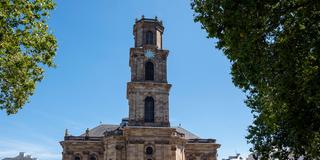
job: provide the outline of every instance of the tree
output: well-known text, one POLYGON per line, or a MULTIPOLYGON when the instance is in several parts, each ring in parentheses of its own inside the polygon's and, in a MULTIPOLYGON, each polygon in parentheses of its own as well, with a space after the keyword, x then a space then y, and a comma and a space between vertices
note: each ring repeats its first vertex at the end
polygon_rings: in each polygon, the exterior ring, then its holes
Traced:
POLYGON ((231 71, 233 83, 247 94, 246 105, 252 109, 254 119, 253 124, 248 127, 247 141, 253 144, 251 150, 263 159, 272 158, 287 159, 289 155, 296 157, 303 156, 307 159, 320 159, 320 40, 320 2, 316 0, 270 0, 266 1, 260 0, 193 0, 191 5, 195 13, 195 21, 201 23, 203 29, 207 31, 209 38, 214 38, 218 40, 216 47, 222 50, 232 64, 231 71))
POLYGON ((55 3, 51 0, 1 0, 0 3, 0 109, 5 110, 7 114, 15 114, 27 102, 29 98, 34 92, 37 83, 43 79, 44 67, 54 67, 55 65, 53 61, 57 48, 57 43, 55 37, 48 30, 47 20, 49 16, 49 11, 54 10, 55 3))

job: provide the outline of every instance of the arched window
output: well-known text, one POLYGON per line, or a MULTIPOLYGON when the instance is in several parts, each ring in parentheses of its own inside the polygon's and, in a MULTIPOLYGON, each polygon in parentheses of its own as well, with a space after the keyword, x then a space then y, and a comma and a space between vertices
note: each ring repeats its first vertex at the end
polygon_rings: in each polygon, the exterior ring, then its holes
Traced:
POLYGON ((154 66, 152 62, 148 61, 145 65, 145 80, 154 80, 154 66))
POLYGON ((77 156, 74 156, 74 160, 81 160, 81 157, 79 155, 75 155, 77 156))
POLYGON ((97 160, 96 156, 95 155, 91 155, 89 160, 97 160))
POLYGON ((154 99, 151 97, 147 97, 145 100, 145 106, 144 104, 145 110, 145 122, 149 122, 153 123, 154 121, 154 99))
POLYGON ((154 43, 153 40, 154 42, 153 37, 153 32, 151 31, 147 31, 146 34, 146 44, 154 44, 154 43))

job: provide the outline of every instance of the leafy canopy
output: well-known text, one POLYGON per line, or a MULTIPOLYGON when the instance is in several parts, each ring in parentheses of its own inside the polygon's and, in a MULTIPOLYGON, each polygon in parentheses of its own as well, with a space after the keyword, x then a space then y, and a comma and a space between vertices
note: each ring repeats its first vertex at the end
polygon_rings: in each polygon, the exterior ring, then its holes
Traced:
POLYGON ((303 156, 307 159, 319 159, 320 155, 320 41, 320 1, 316 0, 223 0, 192 0, 192 7, 195 12, 195 21, 201 23, 203 28, 207 31, 209 38, 217 38, 218 41, 216 47, 222 50, 232 64, 231 72, 233 83, 247 93, 246 105, 252 109, 255 121, 249 126, 247 138, 249 142, 253 144, 252 150, 262 159, 272 158, 287 159, 288 155, 296 157, 303 156))
POLYGON ((9 114, 14 114, 27 102, 29 97, 33 94, 37 82, 43 80, 44 67, 54 67, 53 59, 56 53, 57 47, 57 43, 55 38, 48 30, 47 19, 49 15, 49 11, 54 9, 55 3, 51 0, 1 0, 0 3, 0 109, 5 110, 9 114))

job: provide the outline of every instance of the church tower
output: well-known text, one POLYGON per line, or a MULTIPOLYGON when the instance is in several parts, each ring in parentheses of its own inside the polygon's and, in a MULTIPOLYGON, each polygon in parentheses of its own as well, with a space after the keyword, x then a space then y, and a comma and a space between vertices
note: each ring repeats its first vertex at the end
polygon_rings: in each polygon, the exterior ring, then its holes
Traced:
POLYGON ((124 118, 120 124, 101 124, 91 129, 87 129, 84 133, 78 136, 70 135, 67 129, 64 138, 60 143, 63 148, 62 156, 62 160, 201 160, 217 160, 217 150, 220 146, 215 139, 203 139, 180 126, 176 127, 170 127, 169 118, 169 93, 171 86, 167 81, 167 59, 169 51, 162 48, 162 37, 164 30, 163 23, 156 18, 152 19, 142 17, 141 19, 135 21, 133 28, 134 40, 134 47, 130 49, 130 57, 129 64, 131 71, 131 80, 127 84, 127 97, 129 105, 129 118, 124 118))
POLYGON ((136 20, 133 29, 135 47, 130 49, 130 58, 129 63, 131 70, 131 82, 128 82, 127 87, 127 97, 129 105, 129 119, 128 126, 142 126, 165 127, 170 127, 169 118, 169 92, 171 85, 167 83, 167 59, 169 51, 162 48, 162 37, 164 29, 162 22, 155 17, 155 19, 148 19, 143 17, 139 20, 136 20))

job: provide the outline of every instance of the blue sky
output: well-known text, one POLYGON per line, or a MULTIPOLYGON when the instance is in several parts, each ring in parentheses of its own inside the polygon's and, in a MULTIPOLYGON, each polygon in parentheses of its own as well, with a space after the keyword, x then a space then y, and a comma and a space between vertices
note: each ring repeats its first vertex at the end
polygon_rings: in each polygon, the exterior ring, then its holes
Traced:
POLYGON ((165 28, 163 40, 163 48, 170 50, 168 61, 168 81, 173 85, 170 94, 170 119, 172 127, 180 124, 185 128, 204 138, 215 138, 222 146, 218 151, 219 159, 224 158, 237 152, 246 155, 250 146, 246 142, 245 136, 247 132, 247 127, 252 121, 252 116, 249 109, 243 103, 245 97, 244 93, 233 85, 230 74, 230 63, 222 53, 214 47, 215 40, 206 38, 206 32, 202 30, 200 24, 193 21, 193 13, 191 9, 189 0, 101 0, 94 1, 80 0, 57 0, 57 7, 52 13, 50 20, 50 28, 58 39, 59 49, 55 61, 58 67, 54 69, 47 69, 44 80, 38 85, 34 95, 30 98, 30 102, 16 115, 7 116, 4 111, 0 111, 0 158, 17 155, 19 151, 24 151, 42 160, 56 160, 61 159, 61 147, 58 142, 63 140, 64 131, 67 127, 72 135, 78 135, 88 128, 93 128, 101 123, 119 124, 122 118, 128 116, 128 103, 126 97, 126 83, 130 80, 129 57, 129 48, 134 45, 132 30, 135 18, 156 16, 163 21, 165 28))

